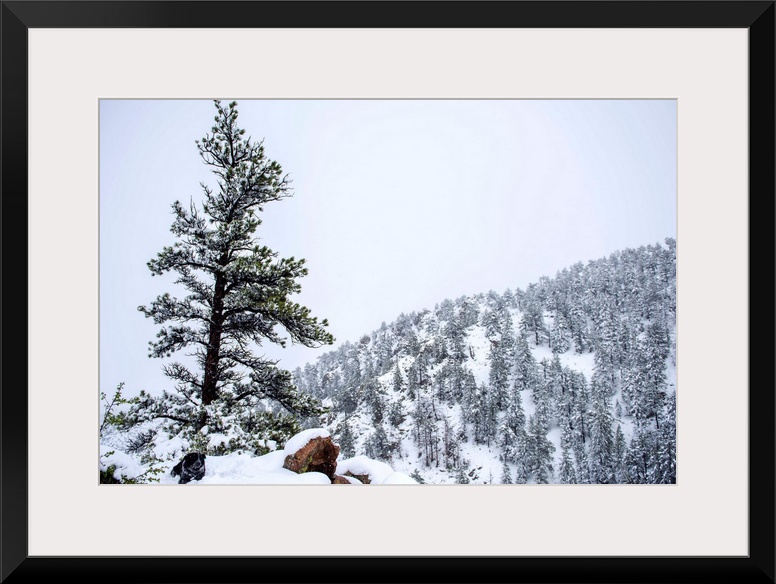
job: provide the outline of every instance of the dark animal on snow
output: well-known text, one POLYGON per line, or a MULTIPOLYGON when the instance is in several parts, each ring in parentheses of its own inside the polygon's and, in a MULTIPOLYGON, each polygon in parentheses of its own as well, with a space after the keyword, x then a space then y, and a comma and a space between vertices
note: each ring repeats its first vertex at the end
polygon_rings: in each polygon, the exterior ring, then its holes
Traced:
POLYGON ((183 459, 174 466, 171 470, 171 476, 180 476, 179 484, 184 484, 194 480, 199 480, 203 478, 205 473, 205 461, 206 455, 198 452, 193 452, 185 455, 183 459))

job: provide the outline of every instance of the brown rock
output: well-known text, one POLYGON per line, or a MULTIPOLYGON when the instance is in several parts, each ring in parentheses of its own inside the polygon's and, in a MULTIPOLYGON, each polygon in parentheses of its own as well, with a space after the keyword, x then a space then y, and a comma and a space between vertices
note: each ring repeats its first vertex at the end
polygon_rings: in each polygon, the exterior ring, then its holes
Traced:
POLYGON ((336 461, 340 450, 339 446, 332 441, 331 437, 317 437, 312 439, 304 446, 291 455, 286 456, 283 467, 299 474, 309 472, 320 472, 331 478, 335 477, 336 461))
POLYGON ((353 474, 352 472, 348 471, 345 474, 345 476, 349 476, 355 478, 361 482, 363 484, 370 484, 369 474, 353 474))
POLYGON ((332 484, 351 484, 349 480, 346 478, 340 475, 335 475, 332 479, 332 484))

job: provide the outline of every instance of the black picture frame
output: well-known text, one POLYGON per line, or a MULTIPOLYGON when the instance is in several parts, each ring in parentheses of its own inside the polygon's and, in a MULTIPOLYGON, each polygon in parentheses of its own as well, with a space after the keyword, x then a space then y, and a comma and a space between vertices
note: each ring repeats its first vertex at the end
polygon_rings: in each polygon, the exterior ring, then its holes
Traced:
POLYGON ((366 578, 373 582, 774 582, 774 14, 774 1, 585 1, 423 2, 85 1, 2 1, 2 152, 2 304, 1 469, 0 582, 76 582, 258 582, 257 573, 278 582, 339 582, 366 578), (299 28, 329 27, 558 28, 746 28, 749 32, 749 329, 749 555, 745 557, 348 557, 99 557, 28 557, 27 549, 28 328, 27 245, 28 230, 27 35, 29 28, 266 27, 268 23, 299 28))

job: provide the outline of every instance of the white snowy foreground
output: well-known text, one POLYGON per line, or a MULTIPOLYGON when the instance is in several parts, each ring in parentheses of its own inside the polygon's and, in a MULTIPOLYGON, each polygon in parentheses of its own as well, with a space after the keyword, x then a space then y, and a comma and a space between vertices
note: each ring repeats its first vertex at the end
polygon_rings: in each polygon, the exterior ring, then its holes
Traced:
MULTIPOLYGON (((331 436, 327 430, 319 428, 302 431, 290 439, 284 448, 259 457, 249 453, 232 453, 221 456, 207 456, 205 463, 206 470, 203 479, 191 481, 189 485, 204 484, 314 484, 331 485, 331 480, 325 474, 318 472, 309 472, 298 474, 283 467, 286 456, 293 454, 313 439, 318 437, 325 438, 331 436)), ((348 472, 354 475, 368 475, 370 484, 418 484, 415 480, 403 473, 394 471, 389 465, 363 456, 357 456, 351 459, 337 460, 337 475, 344 475, 348 472)), ((116 448, 101 443, 100 448, 100 470, 105 470, 112 465, 117 466, 113 476, 118 479, 125 478, 133 479, 143 474, 149 468, 149 464, 141 464, 136 458, 116 448)), ((184 446, 179 440, 174 439, 157 445, 155 452, 157 457, 164 459, 170 456, 170 460, 156 464, 164 470, 156 476, 159 481, 152 484, 178 484, 178 478, 171 475, 170 470, 186 453, 184 446)), ((356 478, 345 477, 353 484, 360 484, 356 478)))

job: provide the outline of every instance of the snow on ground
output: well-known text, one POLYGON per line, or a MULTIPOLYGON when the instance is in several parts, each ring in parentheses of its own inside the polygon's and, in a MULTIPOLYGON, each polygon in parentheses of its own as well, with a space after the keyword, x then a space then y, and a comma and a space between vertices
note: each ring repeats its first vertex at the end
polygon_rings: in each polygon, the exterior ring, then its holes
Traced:
POLYGON ((142 464, 131 456, 108 445, 100 444, 100 471, 106 471, 110 466, 115 466, 115 470, 113 473, 113 478, 120 479, 122 476, 135 477, 143 473, 145 469, 142 464))
MULTIPOLYGON (((320 428, 314 428, 300 433, 290 439, 284 450, 274 451, 262 456, 257 456, 247 453, 232 453, 221 456, 207 456, 205 462, 205 476, 200 480, 191 481, 188 485, 207 484, 331 484, 329 478, 322 473, 312 472, 298 474, 282 467, 286 456, 302 447, 313 438, 330 436, 327 430, 320 428)), ((349 470, 355 474, 369 474, 371 484, 418 484, 412 478, 401 472, 397 472, 387 464, 372 460, 364 456, 360 456, 353 459, 340 461, 338 465, 338 474, 343 474, 349 470)), ((100 468, 105 471, 111 464, 116 466, 115 477, 135 478, 148 470, 149 464, 142 464, 133 456, 103 444, 100 447, 100 468)), ((183 456, 182 452, 175 458, 158 464, 164 471, 156 476, 159 480, 157 484, 178 484, 178 478, 171 475, 170 470, 183 456)), ((159 448, 155 452, 168 454, 172 451, 165 448, 178 444, 172 439, 159 448)), ((356 479, 349 482, 356 484, 356 479)))
MULTIPOLYGON (((323 473, 310 473, 298 474, 283 468, 284 453, 276 451, 263 456, 257 457, 246 454, 233 453, 222 456, 207 456, 205 463, 206 471, 204 477, 198 481, 193 481, 188 484, 330 484, 330 480, 323 473)), ((167 472, 160 476, 160 484, 178 484, 178 478, 172 476, 167 472)))
POLYGON ((383 479, 382 484, 386 485, 403 484, 417 484, 417 482, 413 479, 404 473, 400 472, 393 472, 383 479))
POLYGON ((344 475, 348 472, 355 475, 369 475, 370 484, 382 484, 390 475, 395 474, 394 471, 388 464, 370 459, 365 456, 362 455, 341 461, 337 465, 336 475, 344 475))

